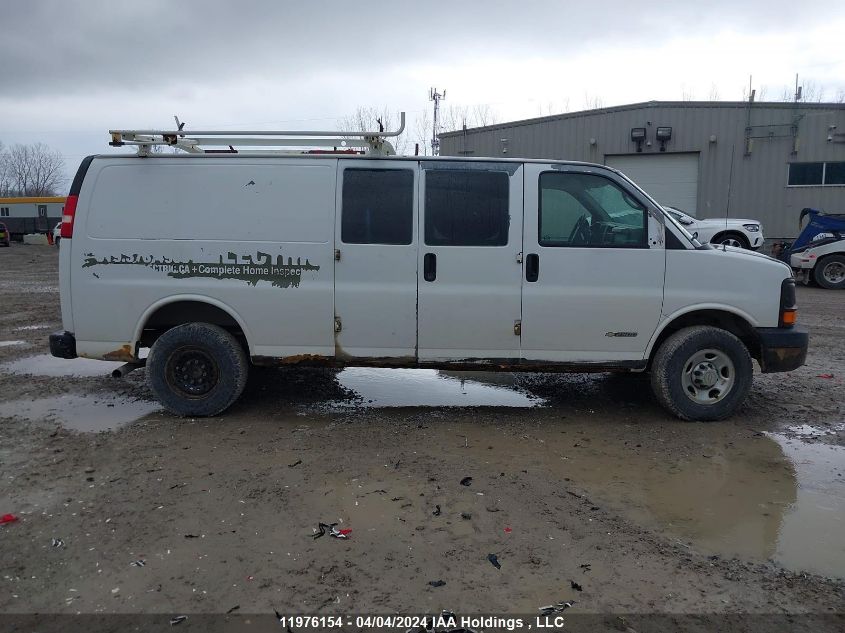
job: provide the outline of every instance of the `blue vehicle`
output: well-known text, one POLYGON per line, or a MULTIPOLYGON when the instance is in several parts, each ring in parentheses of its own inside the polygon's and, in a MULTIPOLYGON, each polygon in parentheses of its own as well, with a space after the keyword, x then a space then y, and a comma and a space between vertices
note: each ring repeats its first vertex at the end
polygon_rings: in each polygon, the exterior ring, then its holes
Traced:
POLYGON ((800 214, 799 227, 808 215, 810 220, 793 243, 784 246, 781 257, 784 261, 788 262, 795 272, 796 279, 806 284, 813 282, 824 288, 835 289, 845 288, 845 214, 828 214, 815 209, 805 208, 800 214))

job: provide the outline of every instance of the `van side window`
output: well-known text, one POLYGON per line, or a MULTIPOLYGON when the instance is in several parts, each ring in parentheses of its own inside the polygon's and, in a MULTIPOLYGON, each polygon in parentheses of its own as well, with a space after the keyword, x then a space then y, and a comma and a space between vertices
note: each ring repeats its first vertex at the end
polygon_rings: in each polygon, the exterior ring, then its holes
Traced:
POLYGON ((647 211, 641 204, 613 181, 605 177, 592 174, 558 172, 545 172, 540 175, 539 245, 550 247, 584 247, 647 248, 647 211))
POLYGON ((343 173, 341 231, 342 242, 350 244, 374 244, 407 245, 412 243, 414 174, 412 170, 388 169, 346 169, 343 173))
POLYGON ((437 169, 426 171, 425 192, 425 244, 433 246, 507 246, 509 227, 509 176, 506 172, 437 169))

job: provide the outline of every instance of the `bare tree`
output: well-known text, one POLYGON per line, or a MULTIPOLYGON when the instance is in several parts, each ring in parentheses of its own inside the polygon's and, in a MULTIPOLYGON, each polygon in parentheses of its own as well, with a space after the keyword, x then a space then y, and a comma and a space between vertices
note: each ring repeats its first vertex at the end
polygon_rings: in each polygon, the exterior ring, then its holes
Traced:
POLYGON ((0 160, 0 186, 6 190, 6 194, 21 196, 51 196, 58 195, 65 182, 63 171, 64 161, 60 153, 41 143, 36 143, 31 145, 17 144, 2 153, 0 160))
POLYGON ((428 109, 424 109, 416 118, 414 126, 414 141, 420 145, 421 154, 428 155, 431 147, 431 142, 433 130, 431 119, 428 109))
POLYGON ((711 83, 709 95, 709 101, 719 101, 720 95, 717 85, 715 83, 711 83))
MULTIPOLYGON (((386 107, 359 106, 352 115, 342 118, 338 123, 344 130, 357 131, 370 131, 379 130, 379 123, 384 131, 393 131, 399 127, 400 115, 386 107)), ((407 130, 397 137, 392 137, 388 139, 398 154, 405 154, 408 146, 408 132, 407 130)))
POLYGON ((11 184, 8 178, 8 165, 7 154, 4 149, 4 145, 0 141, 0 197, 5 197, 11 195, 11 184))
POLYGON ((584 108, 587 110, 596 109, 601 109, 604 105, 604 101, 601 97, 597 96, 591 96, 585 91, 584 98, 584 108))
POLYGON ((682 84, 682 101, 688 102, 689 101, 693 101, 694 97, 694 91, 692 88, 688 88, 682 84))
POLYGON ((460 130, 465 126, 472 127, 469 118, 469 107, 455 104, 450 104, 441 110, 441 119, 440 123, 441 131, 453 131, 460 130))

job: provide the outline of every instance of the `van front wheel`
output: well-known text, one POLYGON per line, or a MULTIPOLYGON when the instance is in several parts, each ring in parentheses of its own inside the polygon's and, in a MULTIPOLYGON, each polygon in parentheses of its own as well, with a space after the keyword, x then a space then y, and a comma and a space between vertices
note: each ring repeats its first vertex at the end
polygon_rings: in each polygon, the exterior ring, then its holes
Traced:
POLYGON ((753 368, 750 355, 744 344, 730 332, 712 326, 695 326, 679 330, 665 340, 654 356, 651 371, 651 383, 654 394, 662 406, 681 419, 700 421, 722 420, 733 414, 747 397, 751 387, 753 376, 753 368))
POLYGON ((228 408, 242 394, 248 374, 248 360, 242 347, 230 333, 218 326, 205 323, 189 323, 174 327, 158 338, 152 347, 146 364, 148 384, 157 398, 168 411, 180 416, 213 416, 228 408))

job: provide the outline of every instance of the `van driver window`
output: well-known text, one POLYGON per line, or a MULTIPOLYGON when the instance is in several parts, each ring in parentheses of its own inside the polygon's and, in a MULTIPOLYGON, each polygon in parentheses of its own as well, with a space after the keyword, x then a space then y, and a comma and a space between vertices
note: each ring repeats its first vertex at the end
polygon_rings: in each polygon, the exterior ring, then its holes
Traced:
POLYGON ((413 201, 414 175, 412 170, 362 169, 346 169, 343 173, 341 239, 346 244, 372 244, 407 245, 412 243, 413 229, 413 201))
POLYGON ((557 172, 545 172, 540 175, 539 224, 539 245, 550 247, 577 247, 634 248, 647 246, 647 211, 640 203, 610 179, 592 174, 557 172))

